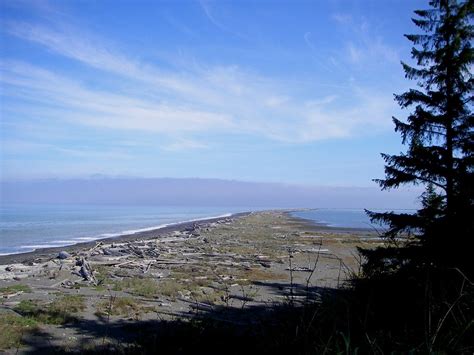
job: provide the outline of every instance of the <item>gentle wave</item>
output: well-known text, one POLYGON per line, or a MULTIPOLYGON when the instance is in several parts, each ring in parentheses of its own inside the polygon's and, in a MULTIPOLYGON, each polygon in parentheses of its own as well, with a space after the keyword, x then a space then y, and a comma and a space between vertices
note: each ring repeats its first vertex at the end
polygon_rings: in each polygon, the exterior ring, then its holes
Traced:
POLYGON ((44 244, 26 245, 20 246, 17 248, 24 249, 30 249, 30 251, 33 251, 39 249, 45 248, 49 248, 60 247, 65 246, 65 244, 60 244, 50 243, 46 243, 48 244, 44 244))
POLYGON ((162 229, 167 227, 181 224, 213 219, 224 218, 232 216, 232 213, 227 213, 221 215, 198 218, 163 224, 155 226, 131 230, 127 230, 117 233, 106 233, 95 236, 87 237, 80 237, 63 240, 55 240, 42 244, 33 244, 17 246, 15 251, 8 253, 0 253, 0 255, 9 255, 32 251, 36 251, 38 249, 68 246, 80 243, 88 242, 100 239, 117 237, 127 235, 131 235, 144 232, 162 229))
POLYGON ((175 222, 149 227, 133 230, 129 230, 117 233, 108 233, 102 234, 98 237, 116 237, 126 235, 138 234, 137 233, 150 231, 162 229, 167 227, 181 224, 194 222, 211 219, 224 218, 232 216, 233 214, 230 213, 217 216, 205 217, 175 222))
POLYGON ((61 244, 65 245, 77 243, 77 239, 73 238, 75 239, 61 240, 54 240, 48 243, 55 244, 61 244))

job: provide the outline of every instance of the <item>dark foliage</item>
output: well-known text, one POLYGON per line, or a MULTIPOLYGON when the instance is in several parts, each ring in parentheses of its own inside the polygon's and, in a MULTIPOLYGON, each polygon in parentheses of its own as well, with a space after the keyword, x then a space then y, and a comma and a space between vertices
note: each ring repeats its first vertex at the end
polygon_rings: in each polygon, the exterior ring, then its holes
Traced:
MULTIPOLYGON (((376 180, 383 189, 391 189, 408 184, 423 185, 426 191, 420 196, 421 206, 414 214, 392 212, 378 213, 367 211, 372 220, 388 226, 385 234, 386 246, 370 250, 359 250, 365 258, 363 277, 354 280, 354 302, 367 307, 370 312, 367 316, 373 326, 379 328, 383 339, 388 338, 401 344, 411 344, 411 348, 423 352, 472 352, 472 340, 460 345, 463 339, 473 339, 474 315, 473 276, 471 239, 474 235, 474 119, 472 114, 474 77, 471 72, 474 61, 474 51, 471 44, 474 36, 474 1, 432 0, 431 9, 415 11, 417 18, 412 20, 421 30, 421 34, 405 35, 413 43, 412 56, 416 65, 402 63, 406 78, 416 81, 417 87, 394 97, 402 108, 410 108, 411 112, 405 122, 393 117, 395 131, 401 134, 402 142, 407 145, 407 151, 398 155, 381 154, 385 162, 385 180, 376 180)), ((396 349, 396 344, 390 344, 391 349, 396 349)))
POLYGON ((427 190, 421 197, 422 207, 414 214, 403 214, 391 212, 381 213, 367 212, 373 221, 381 222, 389 226, 385 236, 392 242, 400 236, 412 237, 401 251, 400 246, 372 251, 361 251, 368 261, 365 270, 370 274, 398 270, 402 267, 423 267, 429 265, 460 268, 465 274, 472 276, 470 251, 468 246, 474 233, 474 119, 472 112, 474 78, 471 71, 474 60, 474 51, 471 44, 474 34, 472 20, 474 16, 474 1, 434 0, 430 2, 432 9, 415 11, 417 17, 412 21, 422 30, 421 34, 405 35, 413 43, 412 56, 415 62, 414 66, 402 62, 406 78, 416 81, 417 87, 394 97, 402 108, 412 108, 405 123, 394 117, 395 130, 401 134, 403 143, 408 145, 407 151, 398 155, 381 154, 385 162, 385 179, 377 181, 383 189, 397 188, 406 184, 423 184, 427 190))

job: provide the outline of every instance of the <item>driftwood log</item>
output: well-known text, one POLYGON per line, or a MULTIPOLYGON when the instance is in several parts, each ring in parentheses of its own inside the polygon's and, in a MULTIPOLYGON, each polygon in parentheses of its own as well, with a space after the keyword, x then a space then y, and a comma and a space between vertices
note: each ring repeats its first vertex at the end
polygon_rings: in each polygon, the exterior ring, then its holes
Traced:
POLYGON ((85 258, 81 257, 83 258, 78 259, 76 263, 76 266, 80 266, 80 270, 79 273, 84 279, 85 280, 94 284, 95 285, 97 285, 97 281, 93 273, 92 269, 90 265, 85 258))

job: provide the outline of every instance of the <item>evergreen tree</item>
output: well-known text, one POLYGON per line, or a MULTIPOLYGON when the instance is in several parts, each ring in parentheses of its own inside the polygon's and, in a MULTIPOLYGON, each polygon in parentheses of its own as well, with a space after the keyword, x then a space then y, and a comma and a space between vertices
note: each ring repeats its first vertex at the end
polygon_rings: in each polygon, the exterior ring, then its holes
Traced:
POLYGON ((367 257, 366 270, 383 272, 409 264, 432 264, 463 268, 466 273, 471 266, 471 250, 467 247, 474 234, 474 174, 473 133, 474 119, 472 113, 474 79, 472 72, 474 53, 471 43, 474 35, 472 20, 474 15, 474 1, 432 0, 430 9, 415 11, 417 17, 412 20, 421 30, 421 34, 404 35, 414 44, 411 54, 416 64, 412 66, 402 62, 406 78, 416 81, 417 87, 394 97, 401 107, 412 109, 405 122, 393 117, 395 131, 401 134, 403 144, 408 144, 407 152, 396 155, 381 154, 385 162, 385 180, 376 180, 383 189, 397 188, 406 184, 423 184, 427 190, 421 197, 422 207, 414 214, 407 214, 390 212, 382 213, 367 212, 373 221, 386 223, 389 227, 384 236, 393 241, 401 234, 412 236, 413 241, 402 248, 395 247, 361 252, 367 257))

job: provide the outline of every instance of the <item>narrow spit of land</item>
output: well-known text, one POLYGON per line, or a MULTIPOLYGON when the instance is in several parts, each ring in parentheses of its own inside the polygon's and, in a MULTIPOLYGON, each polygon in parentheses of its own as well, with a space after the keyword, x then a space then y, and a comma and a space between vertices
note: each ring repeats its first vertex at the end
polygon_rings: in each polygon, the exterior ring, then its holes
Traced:
POLYGON ((228 310, 239 310, 318 298, 324 292, 339 287, 354 272, 358 272, 357 246, 371 247, 381 242, 372 231, 329 228, 291 217, 288 213, 280 211, 266 211, 178 225, 164 229, 58 249, 42 250, 25 254, 0 257, 0 349, 27 351, 45 348, 77 349, 92 348, 108 341, 133 342, 134 334, 126 329, 132 323, 173 320, 188 320, 201 315, 240 322, 253 321, 250 313, 249 319, 235 319, 228 310))

